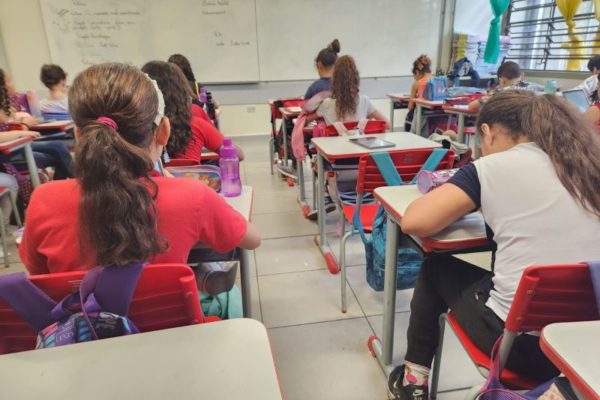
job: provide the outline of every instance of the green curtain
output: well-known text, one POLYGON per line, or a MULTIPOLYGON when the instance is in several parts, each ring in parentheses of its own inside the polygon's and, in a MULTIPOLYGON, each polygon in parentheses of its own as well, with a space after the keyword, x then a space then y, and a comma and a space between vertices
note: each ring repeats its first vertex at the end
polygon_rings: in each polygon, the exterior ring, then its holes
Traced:
MULTIPOLYGON (((577 11, 581 4, 581 0, 556 0, 556 4, 567 25, 568 30, 569 42, 562 45, 568 52, 570 57, 580 57, 585 55, 585 49, 581 48, 584 44, 579 35, 577 35, 575 30, 576 24, 573 19, 577 12, 577 11)), ((567 70, 580 70, 582 60, 578 59, 570 59, 567 64, 567 70)))
POLYGON ((484 57, 484 61, 488 63, 496 63, 498 59, 500 47, 500 36, 501 20, 502 16, 507 9, 510 3, 510 0, 490 0, 491 7, 493 12, 494 18, 491 22, 484 57))

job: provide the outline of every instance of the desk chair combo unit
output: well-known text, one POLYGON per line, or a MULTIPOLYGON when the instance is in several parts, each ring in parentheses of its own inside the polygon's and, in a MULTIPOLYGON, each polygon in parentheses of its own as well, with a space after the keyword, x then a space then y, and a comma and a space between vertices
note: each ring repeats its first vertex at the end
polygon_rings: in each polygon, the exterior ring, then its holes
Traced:
POLYGON ((286 167, 288 166, 288 155, 289 151, 288 140, 288 135, 286 121, 291 121, 293 118, 298 116, 301 112, 293 108, 302 106, 306 101, 301 98, 289 98, 285 99, 270 100, 269 103, 271 114, 271 137, 269 141, 269 160, 271 175, 274 175, 274 165, 278 165, 278 173, 295 181, 297 177, 289 172, 286 167), (277 121, 281 119, 281 145, 276 146, 276 142, 278 137, 278 132, 277 121), (274 154, 278 154, 276 158, 273 157, 274 154))
MULTIPOLYGON (((505 322, 504 334, 501 339, 497 356, 499 360, 499 379, 506 388, 518 390, 531 389, 543 383, 535 381, 505 368, 515 337, 525 332, 540 331, 547 325, 558 322, 592 321, 600 318, 589 268, 587 264, 568 264, 562 265, 531 266, 525 269, 520 280, 513 302, 505 322)), ((437 393, 443 347, 443 339, 446 323, 450 326, 482 376, 487 377, 490 370, 491 357, 476 346, 461 327, 451 310, 440 317, 440 336, 438 349, 433 363, 430 397, 435 400, 437 393)))

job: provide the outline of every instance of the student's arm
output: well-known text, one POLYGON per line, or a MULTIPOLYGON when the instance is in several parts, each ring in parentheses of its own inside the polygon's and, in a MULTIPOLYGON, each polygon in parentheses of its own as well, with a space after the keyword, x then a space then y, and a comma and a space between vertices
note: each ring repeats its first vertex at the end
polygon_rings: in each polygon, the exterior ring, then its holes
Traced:
POLYGON ((401 228, 404 233, 420 237, 429 237, 438 233, 456 220, 480 207, 480 186, 475 165, 469 164, 461 169, 449 182, 421 197, 410 204, 400 222, 401 228))
POLYGON ((315 112, 310 114, 305 117, 305 125, 307 125, 312 122, 320 118, 322 118, 315 112))
POLYGON ((12 131, 0 132, 0 140, 7 141, 14 140, 22 137, 26 137, 37 138, 41 136, 39 132, 29 131, 16 131, 12 131))
POLYGON ((597 129, 598 125, 598 123, 600 120, 600 108, 596 105, 592 105, 586 110, 584 114, 584 118, 589 122, 597 129))
POLYGON ((389 127, 389 122, 387 118, 382 112, 377 109, 376 109, 368 115, 368 119, 373 119, 383 121, 385 121, 388 125, 389 127))
POLYGON ((198 131, 202 139, 200 139, 204 147, 213 152, 219 152, 220 147, 223 145, 224 136, 212 123, 199 118, 192 118, 192 122, 193 128, 198 131))
POLYGON ((237 155, 239 161, 243 161, 245 157, 245 155, 242 149, 236 145, 234 145, 236 151, 236 155, 237 155))
POLYGON ((242 238, 239 244, 240 248, 251 250, 255 249, 260 246, 261 242, 261 238, 260 234, 258 230, 252 223, 248 223, 247 226, 246 232, 242 238))
POLYGON ((485 100, 489 99, 489 96, 487 96, 473 101, 469 103, 468 108, 469 110, 474 111, 479 111, 482 106, 482 102, 487 101, 485 100))
POLYGON ((410 92, 410 98, 408 106, 408 111, 413 111, 416 105, 414 101, 412 99, 418 98, 418 91, 420 86, 420 82, 419 81, 415 81, 412 86, 410 92))

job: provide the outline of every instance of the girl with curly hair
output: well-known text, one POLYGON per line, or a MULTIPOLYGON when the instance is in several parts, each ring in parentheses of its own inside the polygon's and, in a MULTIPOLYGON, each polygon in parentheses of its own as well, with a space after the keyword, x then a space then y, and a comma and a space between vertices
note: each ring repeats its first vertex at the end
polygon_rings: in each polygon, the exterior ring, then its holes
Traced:
MULTIPOLYGON (((180 158, 194 160, 200 162, 203 146, 211 151, 218 152, 223 143, 224 136, 212 123, 192 115, 191 108, 191 102, 192 94, 182 71, 176 65, 161 61, 152 61, 147 63, 142 67, 142 71, 149 75, 152 79, 156 80, 164 96, 165 104, 165 115, 169 118, 171 125, 171 136, 166 146, 167 154, 172 158, 180 158)), ((243 153, 238 151, 238 157, 243 160, 243 153)))
POLYGON ((338 121, 342 122, 347 121, 355 121, 367 119, 373 119, 387 121, 384 115, 378 110, 367 96, 359 93, 360 80, 359 73, 353 58, 349 54, 338 58, 334 66, 331 88, 331 98, 324 100, 317 110, 316 115, 323 118, 328 125, 338 121))

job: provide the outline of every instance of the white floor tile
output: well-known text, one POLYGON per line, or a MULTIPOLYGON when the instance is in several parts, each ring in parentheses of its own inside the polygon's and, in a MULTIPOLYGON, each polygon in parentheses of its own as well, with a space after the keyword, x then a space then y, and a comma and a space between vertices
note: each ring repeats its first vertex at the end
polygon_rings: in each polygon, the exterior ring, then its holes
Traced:
POLYGON ((264 240, 259 248, 255 250, 259 276, 266 275, 322 269, 327 269, 325 261, 314 241, 314 235, 264 240))
POLYGON ((348 310, 345 314, 341 312, 339 294, 340 286, 339 276, 334 276, 323 270, 263 276, 258 277, 259 282, 263 322, 268 327, 277 327, 319 322, 360 317, 364 316, 353 294, 350 292, 348 298, 348 310))
POLYGON ((364 318, 272 329, 269 332, 283 392, 287 400, 329 400, 333 399, 372 400, 382 400, 387 398, 386 380, 375 359, 370 356, 366 343, 372 332, 364 318))
POLYGON ((18 272, 28 272, 24 265, 25 264, 23 264, 19 262, 14 262, 10 264, 8 268, 5 268, 3 262, 0 266, 0 275, 18 272))
MULTIPOLYGON (((347 280, 364 312, 366 316, 379 315, 383 314, 383 292, 377 292, 370 287, 366 280, 366 266, 356 266, 354 267, 349 267, 347 271, 347 280)), ((410 302, 412 298, 413 289, 399 290, 396 293, 396 306, 395 310, 398 312, 410 310, 410 302)))
POLYGON ((265 194, 254 194, 252 215, 267 214, 286 212, 296 212, 301 213, 301 208, 298 202, 298 193, 294 191, 284 192, 265 194))
POLYGON ((257 227, 263 239, 267 239, 297 236, 313 235, 317 233, 317 224, 305 219, 299 209, 296 211, 282 213, 264 214, 254 215, 252 221, 257 227))
MULTIPOLYGON (((467 388, 478 384, 482 384, 484 380, 478 372, 463 349, 460 343, 450 329, 446 329, 446 333, 444 341, 442 363, 440 373, 439 391, 445 391, 454 390, 467 388)), ((408 326, 410 313, 405 312, 396 314, 395 322, 393 364, 398 365, 402 363, 406 352, 407 346, 406 334, 408 326)), ((373 316, 368 318, 377 336, 381 338, 383 316, 373 316)))

